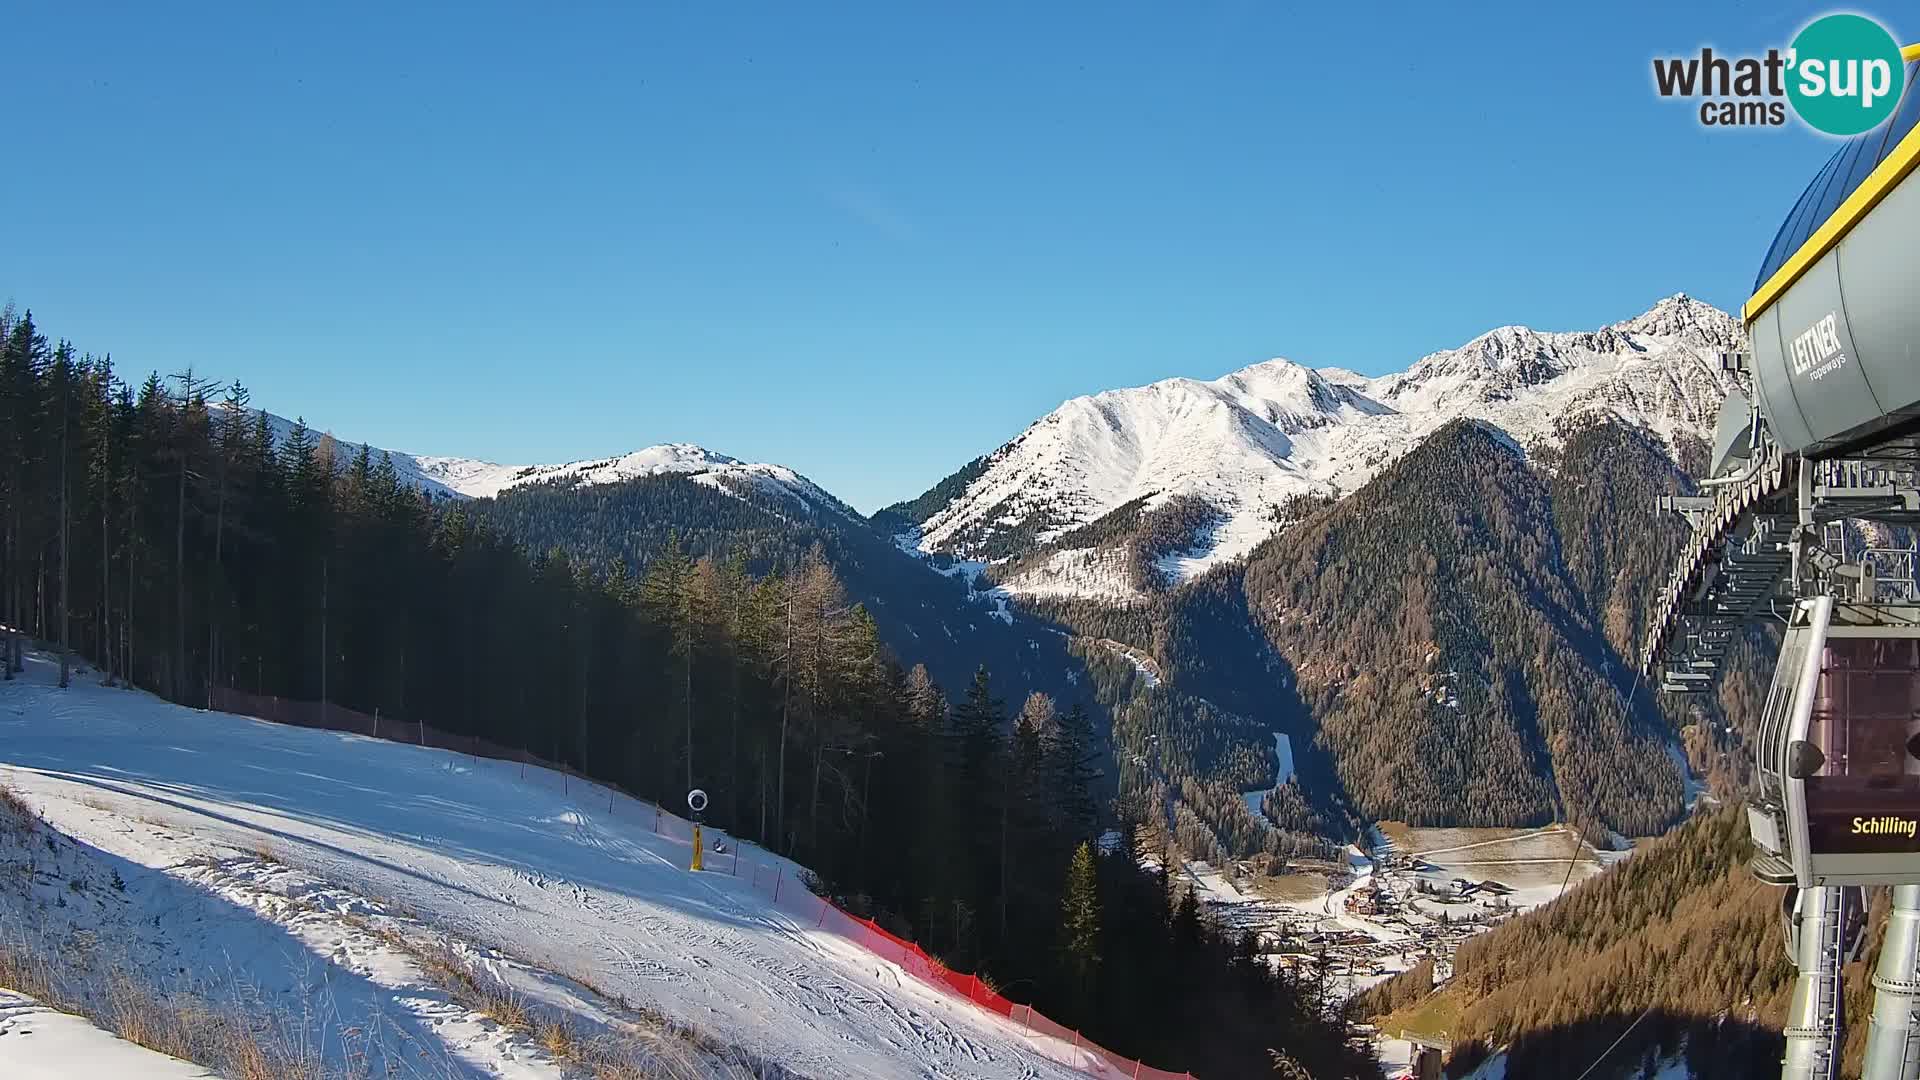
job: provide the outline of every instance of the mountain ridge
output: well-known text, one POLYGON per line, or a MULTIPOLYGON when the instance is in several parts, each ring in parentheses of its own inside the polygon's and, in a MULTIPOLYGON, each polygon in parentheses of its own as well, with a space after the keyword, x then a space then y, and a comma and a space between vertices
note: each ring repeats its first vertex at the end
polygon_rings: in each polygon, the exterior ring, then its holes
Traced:
MULTIPOLYGON (((1544 332, 1513 325, 1494 328, 1453 349, 1430 352, 1402 371, 1369 377, 1340 367, 1309 368, 1284 358, 1269 359, 1209 381, 1177 378, 1070 399, 997 449, 915 499, 887 509, 911 521, 916 546, 994 565, 1047 544, 1135 499, 1151 495, 1146 510, 1183 495, 1199 498, 1217 509, 1220 520, 1192 538, 1192 547, 1164 564, 1170 586, 1247 555, 1286 519, 1286 504, 1296 497, 1338 497, 1356 489, 1453 418, 1487 420, 1528 452, 1557 444, 1569 420, 1613 416, 1654 433, 1666 443, 1709 433, 1728 383, 1713 355, 1739 341, 1734 317, 1679 292, 1638 315, 1595 330, 1544 332)), ((1013 595, 1121 598, 1136 590, 1100 578, 1095 551, 1071 549, 999 581, 1013 595)))
MULTIPOLYGON (((724 493, 743 496, 751 492, 792 502, 810 511, 821 508, 857 520, 861 515, 833 494, 795 470, 782 465, 744 461, 697 444, 681 442, 651 445, 623 454, 553 464, 511 465, 452 455, 428 455, 368 445, 371 453, 389 455, 401 481, 435 498, 472 499, 496 497, 509 490, 536 483, 575 483, 587 486, 609 485, 652 476, 678 474, 724 493)), ((248 411, 266 415, 276 445, 284 445, 294 428, 305 423, 304 419, 291 420, 263 410, 248 411)), ((330 438, 349 449, 363 444, 339 439, 325 429, 308 428, 314 438, 330 438)))

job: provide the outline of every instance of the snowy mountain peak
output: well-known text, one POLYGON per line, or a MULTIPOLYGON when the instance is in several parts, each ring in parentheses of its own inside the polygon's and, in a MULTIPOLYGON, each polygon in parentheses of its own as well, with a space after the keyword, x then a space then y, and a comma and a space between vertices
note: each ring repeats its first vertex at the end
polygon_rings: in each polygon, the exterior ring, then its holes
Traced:
POLYGON ((651 446, 617 456, 550 465, 502 465, 459 458, 423 457, 414 459, 424 477, 467 497, 491 497, 517 486, 548 481, 592 485, 611 484, 663 474, 684 475, 700 483, 734 495, 756 493, 791 502, 810 513, 817 508, 852 516, 853 510, 792 469, 780 465, 747 462, 687 442, 651 446))
POLYGON ((1353 388, 1330 380, 1320 372, 1283 358, 1276 358, 1235 372, 1214 381, 1213 385, 1233 395, 1250 411, 1266 415, 1270 422, 1280 423, 1279 417, 1288 416, 1299 426, 1314 426, 1338 417, 1344 408, 1366 408, 1376 405, 1355 392, 1353 388))
MULTIPOLYGON (((737 497, 752 494, 774 497, 810 514, 818 509, 855 517, 855 511, 796 471, 781 465, 745 462, 689 442, 654 445, 621 455, 552 465, 512 465, 456 456, 417 455, 395 450, 373 450, 375 458, 388 453, 402 482, 440 498, 490 498, 517 486, 545 481, 571 482, 586 485, 611 484, 655 475, 678 474, 737 497)), ((284 444, 295 424, 281 417, 266 414, 276 445, 284 444)), ((325 433, 317 431, 313 437, 316 441, 325 433)))
MULTIPOLYGON (((1401 372, 1371 378, 1342 367, 1310 368, 1279 357, 1207 381, 1179 378, 1069 400, 988 457, 984 470, 920 523, 919 546, 972 559, 999 560, 1022 555, 1137 499, 1148 511, 1186 495, 1217 510, 1218 522, 1164 564, 1176 581, 1249 551, 1276 529, 1282 507, 1293 495, 1350 493, 1452 418, 1478 419, 1524 450, 1556 441, 1570 418, 1611 415, 1669 440, 1709 433, 1726 386, 1713 353, 1739 340, 1739 325, 1730 315, 1678 293, 1632 319, 1590 331, 1544 332, 1516 324, 1492 329, 1455 348, 1429 353, 1401 372)), ((1028 558, 1005 585, 1017 594, 1123 596, 1131 589, 1101 578, 1113 563, 1094 552, 1061 550, 1039 562, 1028 558)))
POLYGON ((1697 345, 1724 348, 1733 348, 1741 340, 1741 327, 1736 317, 1682 293, 1677 293, 1660 301, 1650 310, 1634 318, 1618 324, 1613 328, 1625 333, 1645 336, 1683 339, 1697 345))

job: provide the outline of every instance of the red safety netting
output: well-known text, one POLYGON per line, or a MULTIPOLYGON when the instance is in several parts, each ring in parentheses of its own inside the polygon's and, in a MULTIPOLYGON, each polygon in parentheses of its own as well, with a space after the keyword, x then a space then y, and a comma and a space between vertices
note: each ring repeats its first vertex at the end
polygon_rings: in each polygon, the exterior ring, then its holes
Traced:
MULTIPOLYGON (((1190 1073, 1159 1070, 1101 1047, 1026 1005, 1009 1000, 972 974, 954 971, 912 943, 863 918, 852 915, 813 892, 784 863, 756 858, 742 863, 737 845, 728 855, 708 858, 705 863, 707 871, 735 876, 769 901, 773 908, 803 926, 835 934, 900 967, 905 973, 943 992, 1005 1018, 1026 1034, 1030 1048, 1042 1056, 1090 1075, 1115 1080, 1193 1080, 1190 1073)), ((660 814, 659 833, 674 839, 691 839, 691 827, 671 814, 660 814)))

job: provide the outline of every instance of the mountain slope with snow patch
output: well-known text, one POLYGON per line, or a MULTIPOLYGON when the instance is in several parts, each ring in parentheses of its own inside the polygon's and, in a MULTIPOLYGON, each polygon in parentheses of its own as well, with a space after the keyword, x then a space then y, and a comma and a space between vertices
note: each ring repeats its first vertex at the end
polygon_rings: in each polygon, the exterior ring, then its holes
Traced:
MULTIPOLYGON (((1715 355, 1740 340, 1732 316, 1678 294, 1633 319, 1591 332, 1546 333, 1512 325, 1487 332, 1462 346, 1424 356, 1403 372, 1370 378, 1342 368, 1312 369, 1278 358, 1208 381, 1176 379, 1069 400, 988 457, 964 484, 948 484, 944 501, 917 500, 921 547, 994 563, 1044 545, 1128 502, 1147 496, 1149 509, 1181 496, 1197 496, 1217 509, 1221 520, 1186 551, 1162 563, 1175 584, 1249 552, 1277 529, 1293 496, 1338 496, 1357 489, 1450 420, 1465 417, 1487 421, 1529 450, 1554 443, 1568 421, 1611 415, 1667 440, 1709 434, 1728 384, 1715 355)), ((1002 582, 1016 594, 1112 595, 1114 586, 1086 584, 1087 556, 1057 556, 1052 567, 1002 582)))

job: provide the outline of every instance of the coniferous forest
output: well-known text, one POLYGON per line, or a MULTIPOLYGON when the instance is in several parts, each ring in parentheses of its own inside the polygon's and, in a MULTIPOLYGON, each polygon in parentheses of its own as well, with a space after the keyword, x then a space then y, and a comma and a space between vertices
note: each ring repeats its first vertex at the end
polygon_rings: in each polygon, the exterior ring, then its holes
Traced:
MULTIPOLYGON (((1374 1018, 1427 1005, 1428 1015, 1447 1014, 1454 1048, 1447 1075, 1465 1077, 1496 1051, 1506 1051, 1508 1076, 1550 1076, 1591 1067, 1594 1080, 1645 1076, 1658 1062, 1684 1059, 1688 1076, 1709 1080, 1737 1080, 1778 1074, 1795 970, 1782 944, 1780 891, 1757 881, 1745 867, 1752 850, 1741 804, 1733 802, 1710 808, 1703 805, 1673 832, 1644 844, 1617 868, 1574 887, 1562 901, 1507 922, 1459 948, 1452 982, 1435 991, 1430 971, 1415 969, 1353 999, 1353 1013, 1374 1018)), ((1868 936, 1861 957, 1845 967, 1845 1009, 1849 1022, 1840 1076, 1859 1077, 1872 1005, 1872 978, 1884 932, 1888 889, 1869 889, 1868 936)))
POLYGON ((391 460, 299 425, 281 439, 242 386, 189 371, 123 381, 107 357, 83 354, 10 309, 0 316, 0 622, 72 657, 77 678, 104 678, 202 708, 218 687, 340 706, 524 749, 670 805, 696 784, 712 793, 710 821, 810 865, 837 899, 1119 1052, 1207 1077, 1264 1075, 1281 1049, 1317 1077, 1377 1076, 1317 987, 1276 976, 1133 856, 1147 842, 1097 785, 1104 737, 1085 702, 1034 694, 1010 701, 985 665, 961 685, 943 686, 912 656, 895 656, 821 550, 728 552, 710 535, 698 556, 675 535, 644 567, 520 547, 479 505, 430 499, 400 482, 391 460), (1110 827, 1122 832, 1110 855, 1091 842, 1110 827))

